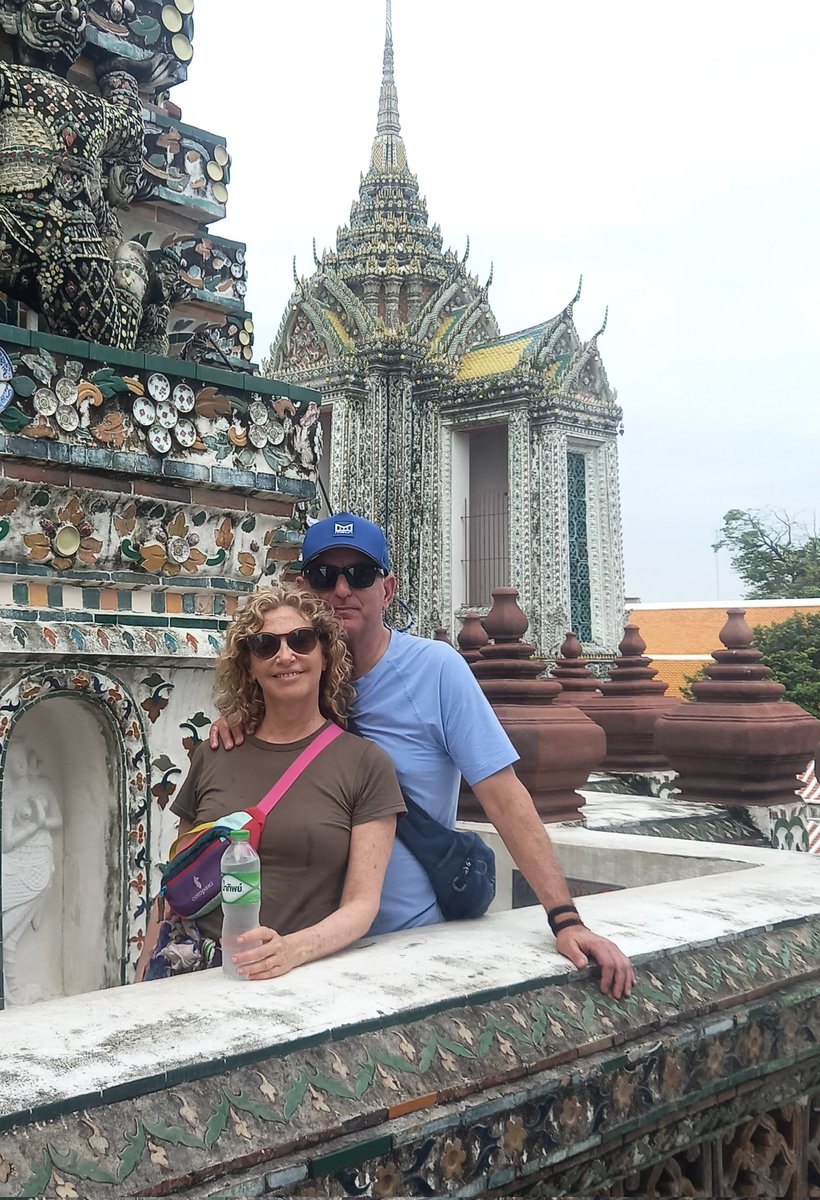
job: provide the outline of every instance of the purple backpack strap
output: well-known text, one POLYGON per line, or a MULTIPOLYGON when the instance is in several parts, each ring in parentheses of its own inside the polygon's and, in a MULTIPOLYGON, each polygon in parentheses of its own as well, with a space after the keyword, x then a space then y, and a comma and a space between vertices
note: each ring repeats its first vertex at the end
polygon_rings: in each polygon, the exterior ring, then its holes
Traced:
POLYGON ((337 725, 332 723, 323 728, 286 770, 255 808, 265 818, 290 787, 314 759, 344 731, 337 725))

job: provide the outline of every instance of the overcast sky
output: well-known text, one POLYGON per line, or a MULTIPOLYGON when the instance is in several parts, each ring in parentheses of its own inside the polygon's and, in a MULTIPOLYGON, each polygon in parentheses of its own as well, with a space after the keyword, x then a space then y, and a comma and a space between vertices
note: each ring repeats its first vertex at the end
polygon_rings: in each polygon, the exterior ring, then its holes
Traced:
MULTIPOLYGON (((717 565, 711 547, 726 509, 773 506, 809 515, 816 511, 819 421, 817 348, 820 311, 820 159, 818 152, 820 4, 788 0, 776 6, 730 0, 666 4, 651 0, 576 0, 562 4, 528 0, 394 0, 394 38, 400 110, 409 160, 447 244, 460 251, 471 240, 470 264, 483 281, 495 263, 491 300, 503 333, 536 324, 563 308, 584 274, 584 292, 575 314, 581 337, 592 336, 610 306, 601 353, 626 417, 620 464, 628 594, 647 600, 737 599, 742 593, 723 552, 717 565)), ((348 216, 375 130, 384 28, 384 0, 197 0, 195 51, 189 82, 174 92, 186 122, 226 135, 233 160, 228 219, 213 231, 249 243, 250 305, 256 320, 258 358, 267 350, 292 290, 292 255, 302 275, 313 271, 311 243, 329 247, 348 216)))

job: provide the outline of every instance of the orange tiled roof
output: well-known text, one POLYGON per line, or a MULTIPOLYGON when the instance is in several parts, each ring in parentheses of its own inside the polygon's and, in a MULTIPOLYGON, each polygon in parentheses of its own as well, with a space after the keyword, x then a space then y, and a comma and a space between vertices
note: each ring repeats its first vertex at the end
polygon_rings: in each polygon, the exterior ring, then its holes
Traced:
MULTIPOLYGON (((726 608, 732 606, 727 602, 716 602, 714 606, 702 607, 654 607, 650 605, 637 605, 630 611, 629 620, 639 626, 641 636, 647 644, 647 655, 666 654, 707 655, 720 646, 719 633, 726 621, 726 608)), ((820 600, 796 601, 792 603, 776 605, 763 604, 759 606, 739 601, 736 606, 746 608, 746 620, 750 626, 776 624, 797 613, 820 613, 820 600)))
POLYGON ((703 666, 711 660, 704 658, 681 658, 667 660, 661 659, 653 659, 653 665, 657 672, 656 680, 662 680, 668 684, 667 697, 681 697, 684 689, 692 679, 699 675, 703 666))
POLYGON ((688 680, 697 675, 705 663, 711 660, 711 652, 720 647, 719 632, 725 623, 727 607, 746 608, 746 620, 750 626, 776 624, 799 612, 805 614, 820 613, 820 600, 795 601, 786 603, 721 602, 695 606, 668 606, 636 605, 629 612, 628 619, 639 627, 641 635, 647 646, 646 655, 654 660, 657 676, 669 685, 667 696, 680 695, 688 680), (658 658, 659 655, 674 655, 671 659, 658 658))

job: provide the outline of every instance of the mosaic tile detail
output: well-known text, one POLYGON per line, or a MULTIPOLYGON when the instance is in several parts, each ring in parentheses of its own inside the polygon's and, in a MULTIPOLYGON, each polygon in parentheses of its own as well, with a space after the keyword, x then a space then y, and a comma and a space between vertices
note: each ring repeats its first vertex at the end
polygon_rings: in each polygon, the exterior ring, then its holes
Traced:
POLYGON ((771 844, 773 848, 794 851, 809 852, 810 846, 808 818, 809 813, 803 804, 772 809, 769 814, 771 825, 771 844))
POLYGON ((202 1063, 188 1070, 103 1092, 100 1106, 78 1112, 32 1112, 0 1139, 0 1155, 11 1167, 12 1196, 58 1195, 54 1170, 90 1199, 157 1188, 185 1190, 194 1174, 212 1177, 263 1147, 269 1169, 290 1169, 306 1161, 311 1178, 329 1181, 319 1195, 408 1194, 416 1176, 451 1192, 484 1180, 491 1188, 509 1180, 645 1131, 647 1115, 685 1131, 694 1105, 711 1114, 712 1131, 736 1123, 725 1098, 765 1088, 767 1075, 781 1074, 795 1095, 820 1081, 820 982, 816 981, 820 941, 820 919, 664 955, 643 966, 633 998, 620 1004, 600 995, 583 975, 505 995, 477 996, 453 1008, 405 1015, 399 1023, 361 1029, 305 1048, 278 1046, 250 1061, 202 1063))
MULTIPOLYGON (((197 592, 178 592, 167 590, 141 592, 134 589, 105 588, 111 610, 122 612, 151 612, 157 615, 165 614, 197 616, 225 616, 229 607, 235 608, 237 597, 227 597, 204 590, 197 592), (141 597, 148 599, 144 611, 141 597)), ((11 585, 7 597, 0 583, 0 616, 10 604, 24 608, 31 607, 42 612, 42 619, 59 620, 69 619, 71 610, 81 609, 91 620, 94 613, 101 610, 102 589, 94 587, 66 588, 57 583, 47 585, 19 582, 11 585), (71 597, 65 596, 66 591, 72 593, 71 597)))
POLYGON ((219 482, 214 469, 233 473, 235 486, 244 487, 243 474, 269 473, 280 478, 308 482, 311 495, 316 490, 312 482, 321 453, 318 393, 265 379, 251 380, 243 374, 198 367, 191 371, 181 360, 125 353, 129 363, 117 369, 107 363, 119 357, 103 346, 101 359, 82 362, 46 345, 43 335, 30 334, 31 348, 21 353, 14 344, 6 344, 13 370, 9 384, 15 396, 0 415, 0 428, 30 443, 38 457, 50 458, 49 444, 75 449, 94 463, 101 448, 147 460, 142 470, 135 461, 135 473, 160 474, 165 457, 176 462, 179 476, 219 482), (63 414, 70 408, 71 421, 63 414), (180 468, 192 467, 193 475, 180 468))
MULTIPOLYGON (((19 565, 41 566, 60 576, 67 571, 78 571, 80 582, 96 581, 99 572, 129 572, 143 587, 191 578, 224 578, 248 585, 275 574, 284 562, 299 558, 302 534, 300 521, 237 509, 201 507, 112 492, 53 487, 20 482, 7 484, 1 504, 8 510, 8 527, 3 546, 3 558, 19 565)), ((36 591, 38 584, 20 585, 16 603, 22 603, 22 587, 36 591)), ((34 602, 43 607, 49 602, 45 592, 34 602)))
POLYGON ((126 857, 123 867, 129 904, 126 916, 122 957, 124 971, 135 965, 142 945, 146 923, 150 869, 150 768, 145 727, 138 704, 122 679, 98 668, 60 665, 52 667, 40 667, 24 675, 0 693, 0 790, 6 753, 17 720, 42 701, 62 697, 78 698, 99 707, 106 715, 116 737, 121 756, 124 793, 123 802, 126 857))
POLYGON ((93 624, 70 621, 51 620, 49 614, 40 614, 40 620, 31 620, 31 612, 0 610, 0 645, 8 662, 9 656, 30 655, 61 660, 67 655, 85 661, 97 662, 102 658, 148 658, 162 661, 172 658, 214 660, 221 648, 226 619, 189 619, 164 616, 142 617, 136 614, 102 613, 95 616, 93 624))
MULTIPOLYGON (((814 1166, 810 1158, 806 1169, 806 1150, 813 1148, 804 1131, 820 1093, 804 1097, 819 1082, 817 1069, 806 1068, 738 1096, 685 1115, 685 1119, 659 1124, 649 1116, 642 1124, 653 1131, 638 1137, 591 1139, 599 1142, 594 1154, 573 1155, 570 1143, 568 1158, 586 1160, 568 1169, 545 1164, 551 1157, 559 1163, 567 1157, 567 1133, 576 1128, 581 1102, 572 1095, 550 1108, 548 1097, 540 1104, 530 1103, 502 1114, 486 1114, 481 1120, 455 1122, 447 1131, 431 1129, 429 1135, 394 1145, 389 1153, 349 1168, 338 1161, 333 1172, 282 1193, 300 1200, 357 1196, 513 1195, 517 1197, 563 1197, 567 1200, 656 1200, 687 1197, 708 1200, 759 1197, 799 1200, 814 1194, 806 1188, 814 1166)), ((259 1194, 235 1189, 233 1196, 259 1194)), ((267 1180, 275 1186, 275 1172, 267 1180)))
POLYGON ((608 828, 608 832, 679 839, 712 843, 765 846, 769 844, 749 818, 741 812, 698 818, 673 818, 655 821, 650 820, 624 823, 608 828))

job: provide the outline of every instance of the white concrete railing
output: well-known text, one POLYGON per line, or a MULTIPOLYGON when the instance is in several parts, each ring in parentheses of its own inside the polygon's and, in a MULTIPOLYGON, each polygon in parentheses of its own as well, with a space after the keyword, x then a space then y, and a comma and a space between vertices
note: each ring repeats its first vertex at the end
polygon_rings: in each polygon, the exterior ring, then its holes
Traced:
MULTIPOLYGON (((443 1004, 468 995, 542 979, 562 980, 574 971, 557 953, 539 908, 496 913, 476 922, 445 925, 364 940, 343 953, 299 969, 280 979, 254 984, 229 980, 218 971, 66 998, 0 1013, 0 1117, 130 1082, 168 1070, 289 1043, 329 1030, 351 1029, 375 1018, 394 1017, 398 1022, 413 1009, 443 1004)), ((820 861, 808 855, 610 834, 555 829, 555 840, 602 854, 613 852, 724 860, 729 870, 692 880, 667 882, 582 898, 577 904, 590 927, 616 940, 628 954, 650 962, 667 950, 820 913, 820 861)))

